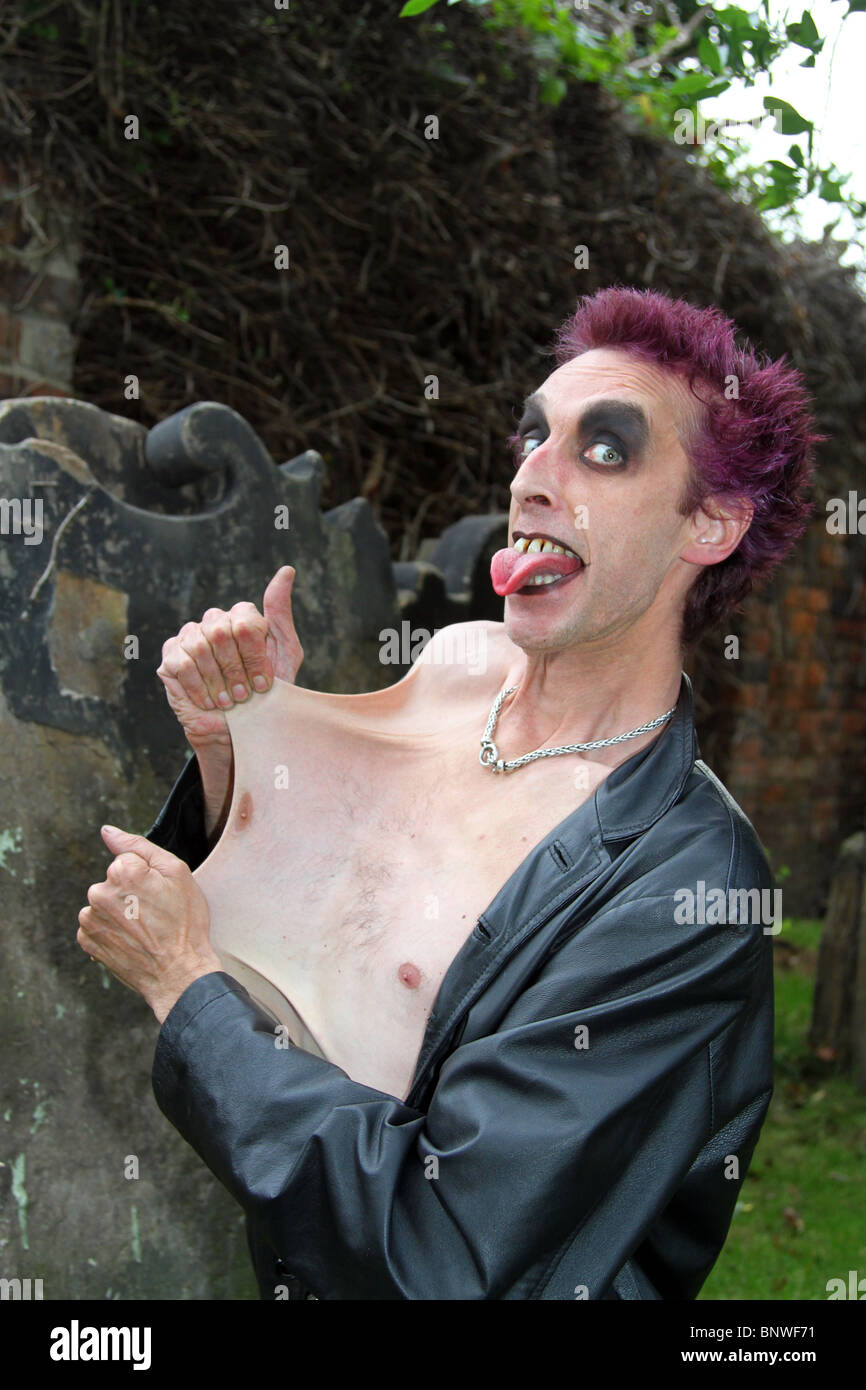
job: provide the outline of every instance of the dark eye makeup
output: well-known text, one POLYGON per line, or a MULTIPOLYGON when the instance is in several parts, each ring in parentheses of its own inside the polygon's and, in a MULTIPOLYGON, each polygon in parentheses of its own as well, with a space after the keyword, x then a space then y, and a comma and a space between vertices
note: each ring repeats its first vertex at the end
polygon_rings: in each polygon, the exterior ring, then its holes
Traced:
MULTIPOLYGON (((590 403, 574 426, 575 435, 583 444, 577 457, 587 466, 597 471, 620 472, 627 468, 631 460, 647 451, 650 435, 649 420, 639 403, 611 398, 590 403), (610 449, 620 455, 618 460, 609 459, 610 449), (591 450, 596 452, 594 457, 587 457, 591 450)), ((525 445, 534 438, 539 444, 549 436, 549 427, 539 397, 528 398, 516 432, 507 439, 516 471, 532 451, 524 452, 525 445)))
MULTIPOLYGON (((596 431, 580 452, 580 457, 588 466, 605 471, 620 471, 626 467, 628 462, 628 450, 626 444, 613 433, 596 431), (597 452, 595 457, 587 457, 593 450, 597 452), (611 451, 619 457, 609 458, 611 451)), ((536 426, 525 433, 519 431, 507 439, 516 472, 533 451, 524 447, 529 443, 541 444, 547 436, 546 430, 536 426)))

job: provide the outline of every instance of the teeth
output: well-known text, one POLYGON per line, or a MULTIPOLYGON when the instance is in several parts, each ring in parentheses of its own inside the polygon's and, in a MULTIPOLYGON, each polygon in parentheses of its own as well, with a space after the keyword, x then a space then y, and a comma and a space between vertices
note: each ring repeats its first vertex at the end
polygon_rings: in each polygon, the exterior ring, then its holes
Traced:
POLYGON ((575 552, 566 547, 559 545, 547 540, 542 541, 536 538, 531 541, 524 537, 520 537, 514 544, 513 548, 519 553, 550 553, 565 554, 575 558, 580 558, 575 552))
POLYGON ((536 574, 527 581, 527 586, 537 586, 544 585, 556 582, 562 576, 554 575, 542 575, 536 574))

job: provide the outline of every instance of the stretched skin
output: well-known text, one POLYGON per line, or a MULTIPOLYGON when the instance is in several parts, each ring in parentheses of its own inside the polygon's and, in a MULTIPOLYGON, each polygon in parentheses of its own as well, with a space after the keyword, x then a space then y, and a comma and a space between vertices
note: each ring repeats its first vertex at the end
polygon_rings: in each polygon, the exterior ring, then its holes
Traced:
POLYGON ((480 766, 477 754, 490 707, 508 675, 511 654, 496 644, 493 657, 481 674, 420 660, 403 680, 384 690, 360 695, 324 695, 276 680, 271 690, 233 708, 227 717, 235 758, 233 799, 222 837, 194 874, 210 905, 212 942, 225 967, 275 1018, 293 1043, 336 1064, 355 1080, 403 1098, 408 1094, 427 1021, 443 979, 479 917, 534 846, 592 792, 610 769, 575 757, 540 760, 504 777, 480 766))

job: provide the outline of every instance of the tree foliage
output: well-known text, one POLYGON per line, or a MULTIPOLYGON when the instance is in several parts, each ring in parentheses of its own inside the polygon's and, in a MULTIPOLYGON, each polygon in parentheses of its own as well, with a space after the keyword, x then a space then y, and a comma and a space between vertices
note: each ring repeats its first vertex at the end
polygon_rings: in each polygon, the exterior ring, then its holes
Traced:
MULTIPOLYGON (((558 106, 572 81, 600 83, 642 122, 689 148, 719 186, 762 211, 773 209, 792 216, 798 200, 815 191, 825 202, 846 207, 856 218, 866 216, 866 205, 844 190, 850 175, 817 161, 813 151, 814 125, 782 98, 764 97, 762 110, 749 122, 705 121, 699 103, 727 92, 735 78, 750 88, 791 45, 805 52, 800 67, 812 68, 825 43, 808 9, 796 23, 773 24, 766 0, 753 12, 732 4, 718 7, 689 0, 570 0, 447 0, 447 6, 464 2, 484 12, 484 26, 496 33, 515 29, 532 50, 537 65, 540 101, 558 106), (751 164, 737 135, 743 125, 758 126, 772 120, 780 135, 794 137, 785 156, 762 165, 751 164)), ((400 17, 420 16, 442 0, 407 0, 400 17)), ((866 0, 848 0, 846 15, 866 8, 866 0)))

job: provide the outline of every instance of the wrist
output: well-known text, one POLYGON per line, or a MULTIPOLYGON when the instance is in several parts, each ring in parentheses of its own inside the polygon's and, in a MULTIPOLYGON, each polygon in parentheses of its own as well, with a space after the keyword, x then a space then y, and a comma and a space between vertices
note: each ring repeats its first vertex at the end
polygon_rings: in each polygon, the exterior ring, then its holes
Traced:
POLYGON ((194 981, 210 973, 221 972, 224 968, 222 962, 215 952, 211 954, 178 964, 160 984, 160 988, 149 996, 147 1002, 161 1026, 174 1006, 194 981))
POLYGON ((233 760, 233 752, 231 740, 228 734, 222 737, 205 740, 195 740, 187 734, 186 738, 201 767, 212 767, 216 769, 231 767, 233 760))

